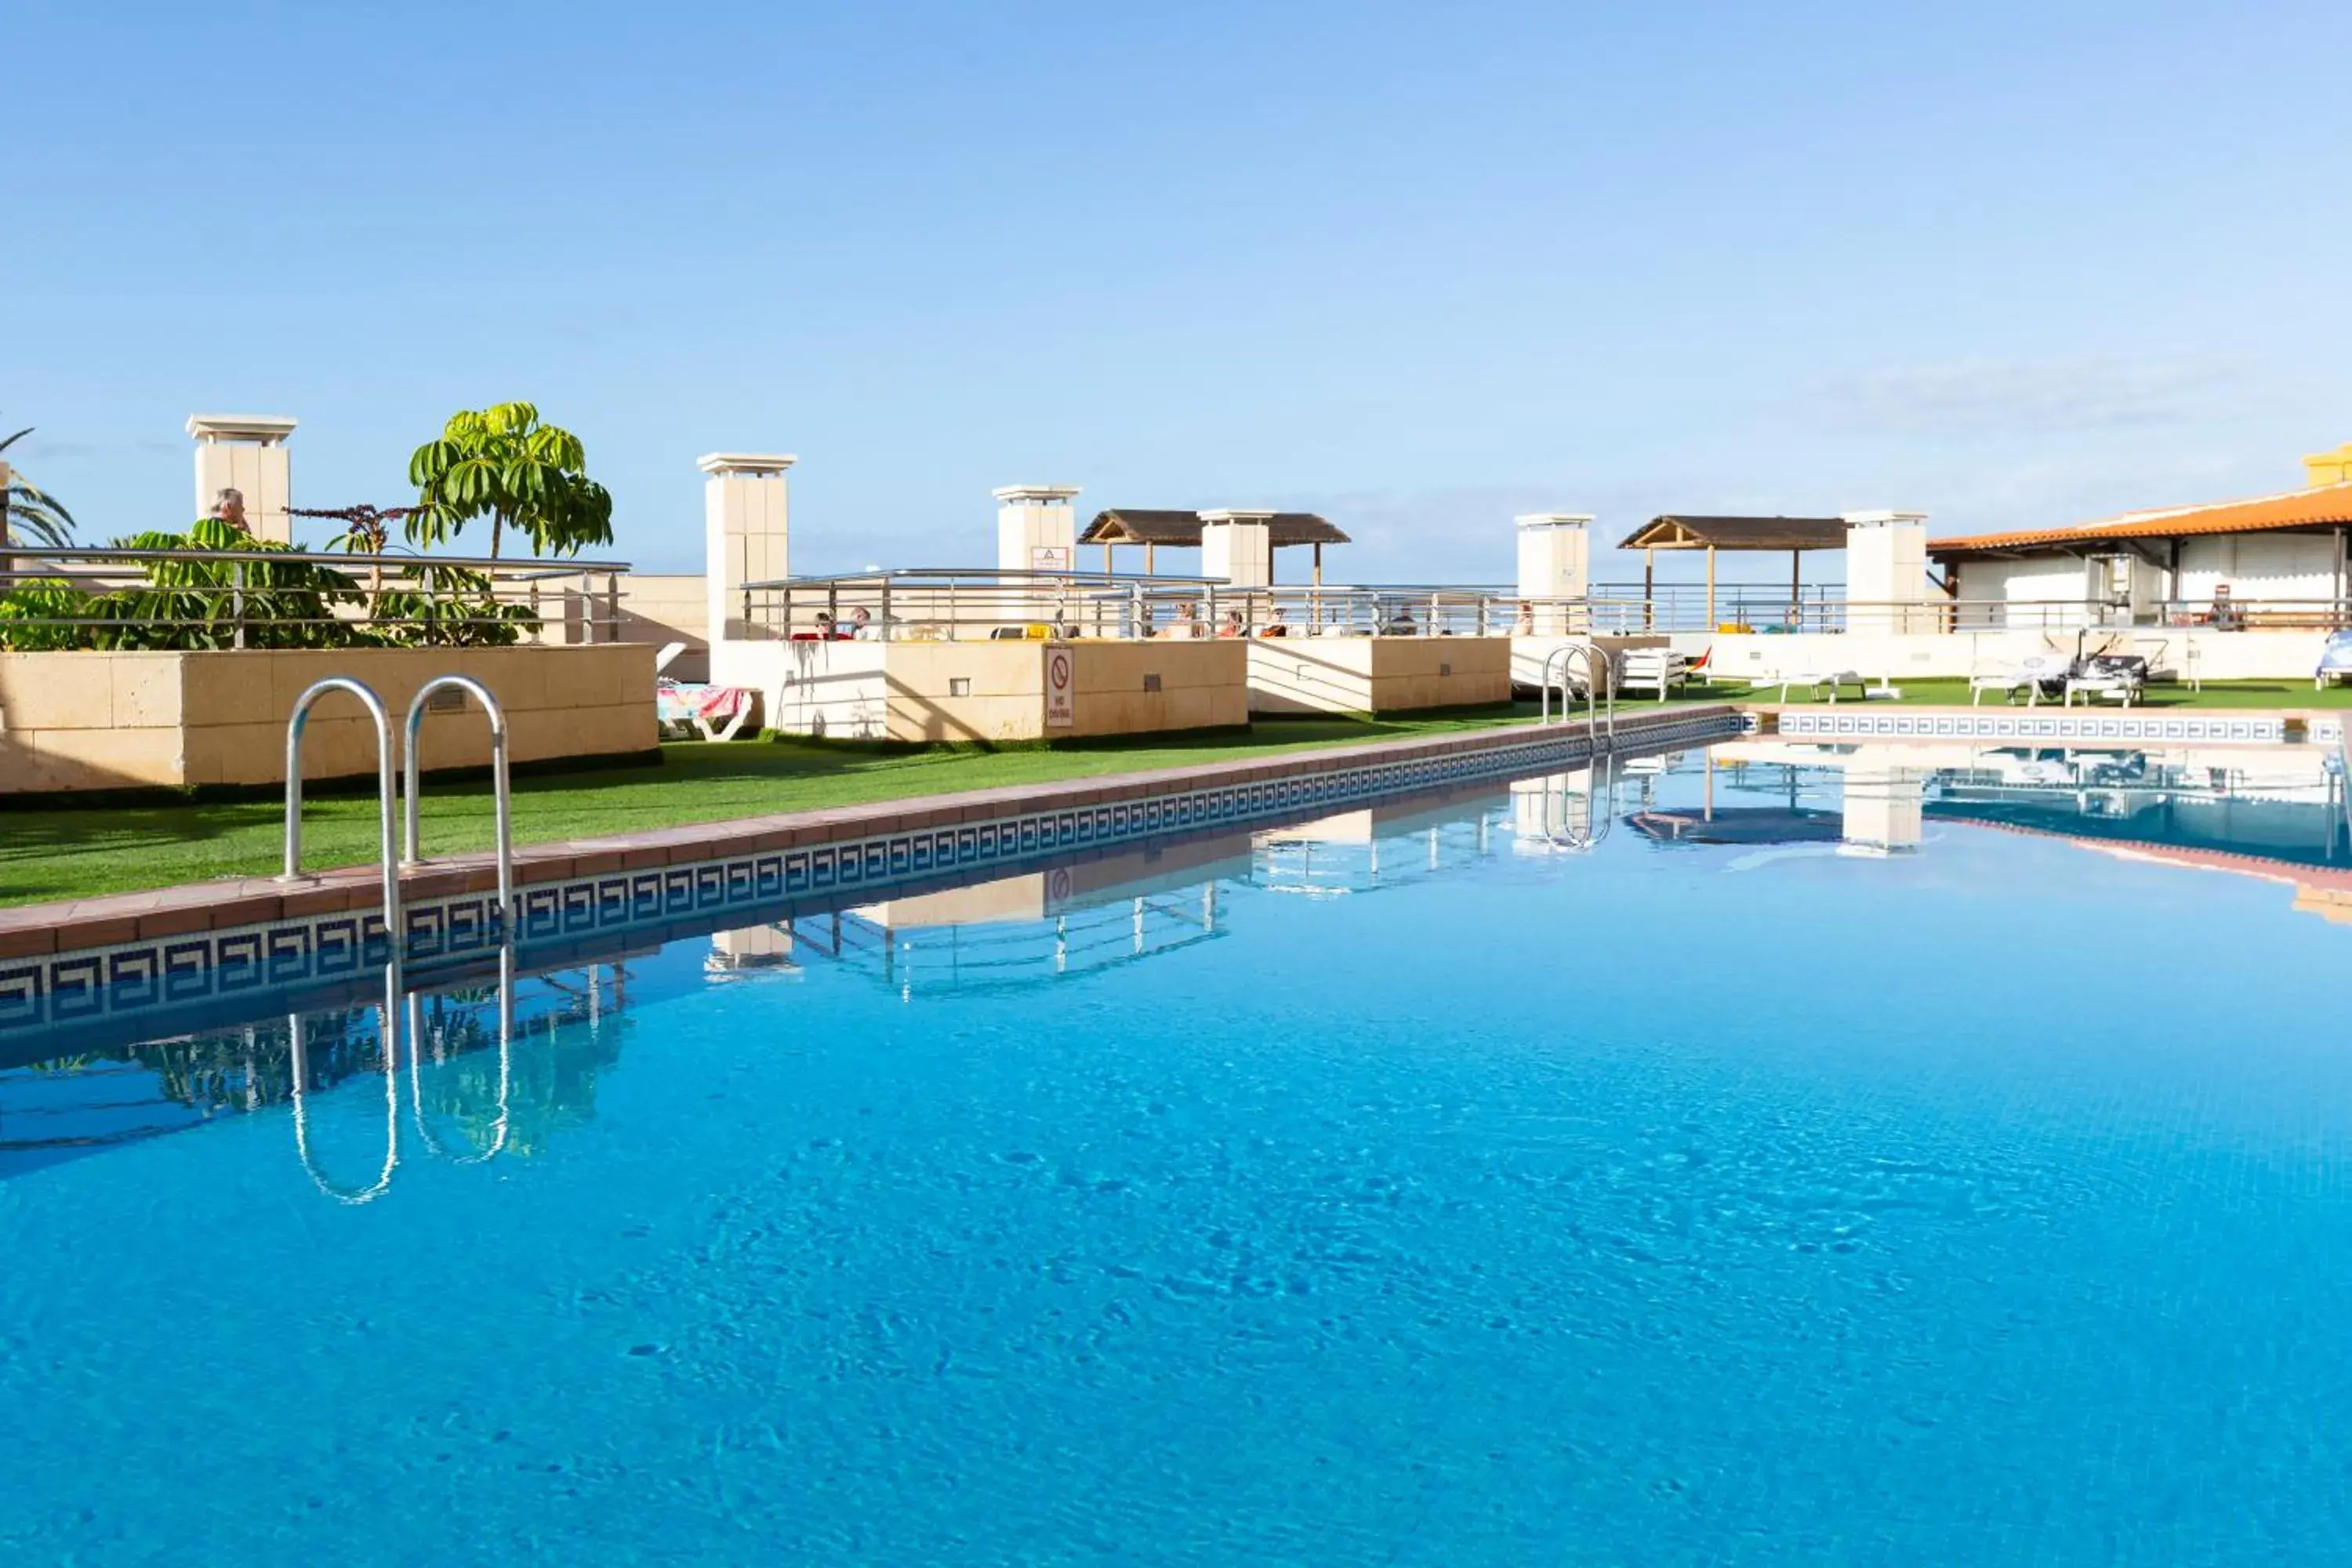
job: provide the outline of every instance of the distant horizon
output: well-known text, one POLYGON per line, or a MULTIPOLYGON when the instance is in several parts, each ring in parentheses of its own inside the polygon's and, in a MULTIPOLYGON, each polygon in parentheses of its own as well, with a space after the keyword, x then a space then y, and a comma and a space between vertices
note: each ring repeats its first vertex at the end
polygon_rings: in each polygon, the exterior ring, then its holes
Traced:
MULTIPOLYGON (((197 14, 141 1, 107 10, 37 5, 9 22, 11 58, 40 63, 11 87, 10 213, 23 241, 0 264, 9 317, 0 430, 34 426, 17 465, 71 506, 88 540, 185 521, 192 412, 289 413, 297 505, 404 502, 406 458, 454 409, 524 397, 577 434, 616 502, 615 554, 650 571, 699 570, 702 452, 791 451, 795 568, 986 563, 997 485, 1071 482, 1083 506, 1270 506, 1322 512, 1355 537, 1330 569, 1360 581, 1507 580, 1516 513, 1590 511, 1601 542, 1663 512, 1811 515, 1889 508, 1926 511, 1934 535, 2042 527, 2295 489, 2303 456, 2352 440, 2352 331, 2341 301, 2352 215, 2326 201, 2352 134, 2352 9, 2305 5, 2187 15, 2105 3, 1918 14, 1841 3, 1795 15, 1710 5, 1632 14, 1542 5, 1202 6, 1164 14, 1045 4, 981 14, 939 5, 483 11, 427 0, 390 16, 247 4, 197 14), (216 83, 217 111, 189 111, 197 83, 216 83)), ((1638 577, 1639 561, 1596 550, 1596 579, 1638 577)), ((1726 558, 1723 581, 1775 581, 1770 565, 1726 558)))

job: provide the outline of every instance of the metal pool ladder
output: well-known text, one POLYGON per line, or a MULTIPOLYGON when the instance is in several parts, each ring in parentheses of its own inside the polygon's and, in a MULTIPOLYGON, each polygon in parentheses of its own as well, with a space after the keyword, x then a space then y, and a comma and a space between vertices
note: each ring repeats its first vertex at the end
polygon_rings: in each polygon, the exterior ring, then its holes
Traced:
POLYGON ((510 940, 517 925, 513 896, 513 861, 508 728, 501 706, 485 684, 468 676, 451 674, 429 680, 418 689, 406 712, 404 727, 404 763, 405 808, 403 866, 419 866, 419 800, 421 790, 421 731, 429 698, 440 689, 455 689, 472 696, 482 709, 489 723, 491 739, 499 909, 501 933, 510 940))
POLYGON ((1591 643, 1571 643, 1551 649, 1546 656, 1540 677, 1541 722, 1551 723, 1550 696, 1555 686, 1560 691, 1560 722, 1567 722, 1573 693, 1570 682, 1572 668, 1580 664, 1584 677, 1588 731, 1595 752, 1614 749, 1615 662, 1591 643))
POLYGON ((383 704, 373 689, 352 677, 329 677, 311 685, 298 697, 289 718, 287 734, 284 858, 280 882, 300 880, 302 776, 301 742, 314 701, 330 691, 341 690, 354 695, 367 710, 377 734, 383 917, 388 942, 396 954, 402 941, 399 873, 394 856, 394 782, 390 720, 383 704))

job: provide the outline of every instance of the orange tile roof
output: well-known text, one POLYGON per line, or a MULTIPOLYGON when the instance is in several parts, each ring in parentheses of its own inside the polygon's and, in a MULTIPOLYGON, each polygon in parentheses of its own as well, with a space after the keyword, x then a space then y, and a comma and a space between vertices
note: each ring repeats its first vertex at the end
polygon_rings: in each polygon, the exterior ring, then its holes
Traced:
POLYGON ((2167 538, 2208 534, 2254 532, 2333 524, 2352 524, 2352 481, 2252 500, 2126 514, 2114 518, 2061 529, 2008 531, 1929 540, 1927 546, 1930 555, 1961 552, 2005 550, 2074 543, 2095 543, 2109 539, 2167 538))

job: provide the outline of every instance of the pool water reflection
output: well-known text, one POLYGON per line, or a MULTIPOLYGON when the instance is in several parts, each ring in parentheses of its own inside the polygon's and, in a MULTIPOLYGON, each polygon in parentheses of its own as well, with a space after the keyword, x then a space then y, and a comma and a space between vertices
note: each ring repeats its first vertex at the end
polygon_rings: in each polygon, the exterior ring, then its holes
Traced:
POLYGON ((12 1417, 0 1544, 24 1562, 807 1562, 2329 1561, 2342 1555, 2352 1441, 2336 1417, 2351 1088, 2336 1008, 2352 853, 2336 784, 2292 749, 2197 755, 1831 751, 1757 740, 1243 833, 1188 837, 981 883, 763 921, 515 978, 485 973, 167 1039, 0 1063, 0 1395, 12 1417))

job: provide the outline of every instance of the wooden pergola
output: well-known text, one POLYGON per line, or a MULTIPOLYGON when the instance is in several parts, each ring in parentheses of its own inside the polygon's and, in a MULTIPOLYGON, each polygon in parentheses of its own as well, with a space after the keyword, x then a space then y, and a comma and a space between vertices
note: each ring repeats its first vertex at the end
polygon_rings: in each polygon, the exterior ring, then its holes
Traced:
MULTIPOLYGON (((1078 542, 1102 545, 1105 573, 1113 571, 1114 549, 1119 545, 1140 545, 1145 552, 1144 572, 1154 573, 1156 547, 1197 548, 1202 543, 1203 522, 1198 511, 1169 510, 1108 509, 1095 515, 1078 542)), ((1308 545, 1313 551, 1312 583, 1318 587, 1322 582, 1322 548, 1327 543, 1349 543, 1349 536, 1317 513, 1276 511, 1269 519, 1269 537, 1272 549, 1308 545)))
POLYGON ((1660 515, 1635 531, 1621 547, 1643 551, 1645 616, 1654 595, 1654 552, 1659 550, 1705 550, 1706 553, 1706 602, 1708 628, 1715 627, 1717 613, 1717 552, 1789 552, 1791 557, 1791 604, 1801 598, 1801 558, 1808 552, 1846 549, 1848 528, 1843 518, 1817 518, 1660 515))

